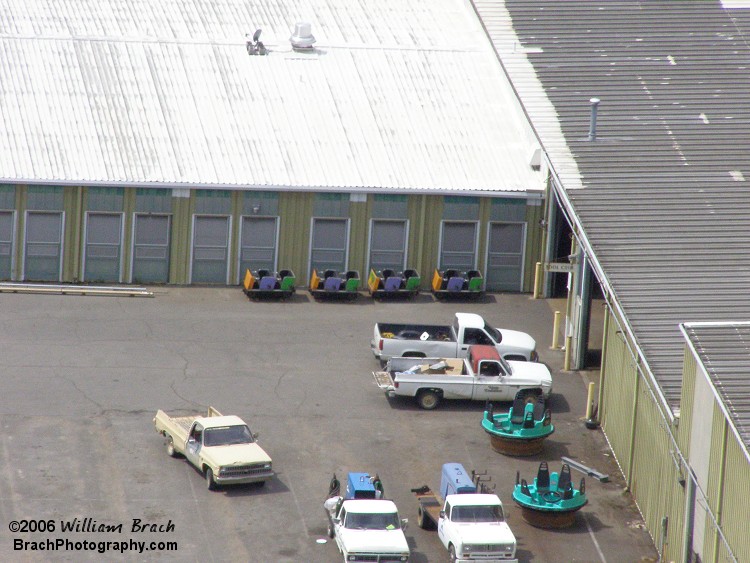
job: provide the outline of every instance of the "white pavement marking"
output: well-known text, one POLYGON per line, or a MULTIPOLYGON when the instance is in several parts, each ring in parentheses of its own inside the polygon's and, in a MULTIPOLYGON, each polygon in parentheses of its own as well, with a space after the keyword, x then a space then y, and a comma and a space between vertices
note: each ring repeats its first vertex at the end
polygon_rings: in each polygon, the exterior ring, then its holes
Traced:
POLYGON ((606 559, 602 551, 598 542, 595 537, 594 532, 587 518, 585 513, 582 513, 587 528, 590 536, 602 563, 606 563, 606 559))

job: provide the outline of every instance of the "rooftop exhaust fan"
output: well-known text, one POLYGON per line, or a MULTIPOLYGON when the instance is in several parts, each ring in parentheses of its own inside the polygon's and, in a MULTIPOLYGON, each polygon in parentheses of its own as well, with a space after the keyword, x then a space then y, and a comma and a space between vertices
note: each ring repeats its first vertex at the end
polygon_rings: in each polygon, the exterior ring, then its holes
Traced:
POLYGON ((316 41, 315 37, 311 34, 311 24, 306 22, 296 22, 294 32, 290 39, 291 44, 294 50, 308 50, 312 49, 313 45, 316 41))

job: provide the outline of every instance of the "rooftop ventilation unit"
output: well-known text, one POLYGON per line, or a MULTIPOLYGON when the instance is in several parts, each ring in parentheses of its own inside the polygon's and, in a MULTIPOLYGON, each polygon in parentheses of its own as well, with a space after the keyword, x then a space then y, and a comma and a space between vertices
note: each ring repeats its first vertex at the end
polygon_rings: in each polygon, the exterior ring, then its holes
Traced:
POLYGON ((311 24, 306 22, 299 22, 295 24, 294 34, 289 39, 294 50, 311 50, 316 40, 311 31, 311 24))

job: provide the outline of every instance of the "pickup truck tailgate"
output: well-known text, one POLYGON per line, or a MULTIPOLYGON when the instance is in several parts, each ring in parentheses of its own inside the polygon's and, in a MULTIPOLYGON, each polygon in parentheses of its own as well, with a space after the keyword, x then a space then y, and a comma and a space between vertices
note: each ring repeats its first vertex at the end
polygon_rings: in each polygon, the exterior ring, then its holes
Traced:
POLYGON ((373 374, 376 384, 379 388, 384 389, 392 388, 394 385, 393 379, 391 375, 388 371, 374 371, 373 374))

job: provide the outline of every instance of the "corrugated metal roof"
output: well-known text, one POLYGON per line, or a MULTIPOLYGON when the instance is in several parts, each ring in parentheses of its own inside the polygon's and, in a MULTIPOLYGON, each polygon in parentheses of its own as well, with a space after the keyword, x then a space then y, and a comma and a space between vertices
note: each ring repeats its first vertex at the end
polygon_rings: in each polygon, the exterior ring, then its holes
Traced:
POLYGON ((519 191, 543 189, 543 176, 528 165, 536 141, 524 120, 512 109, 516 101, 474 14, 461 0, 315 0, 248 2, 241 0, 83 0, 71 3, 46 0, 6 0, 0 8, 0 182, 121 183, 160 183, 281 188, 378 188, 519 191), (308 21, 317 40, 314 53, 294 52, 288 40, 296 21, 308 21), (272 52, 267 56, 248 56, 244 36, 261 27, 261 39, 272 52))
POLYGON ((750 364, 747 359, 750 354, 750 324, 746 323, 728 324, 689 324, 684 326, 685 334, 721 400, 738 433, 738 437, 746 444, 750 444, 750 364))
POLYGON ((750 42, 747 10, 725 11, 718 2, 507 0, 502 7, 487 0, 475 0, 475 5, 524 104, 582 228, 581 235, 595 257, 604 284, 619 303, 650 368, 671 408, 679 407, 684 341, 677 326, 682 322, 750 320, 750 301, 746 296, 750 281, 750 140, 750 42), (591 97, 600 97, 596 141, 588 141, 591 97))

